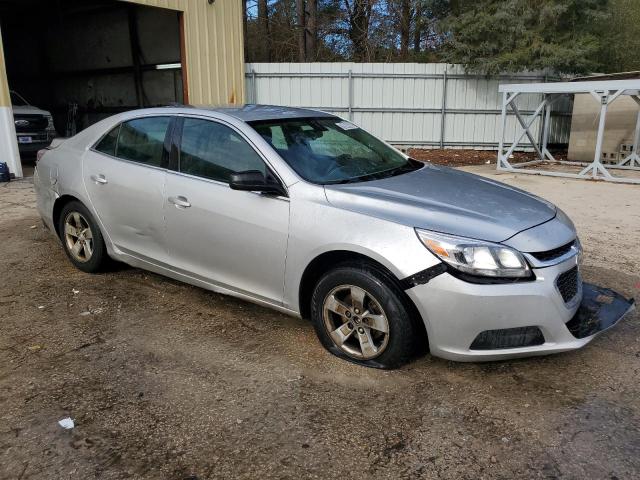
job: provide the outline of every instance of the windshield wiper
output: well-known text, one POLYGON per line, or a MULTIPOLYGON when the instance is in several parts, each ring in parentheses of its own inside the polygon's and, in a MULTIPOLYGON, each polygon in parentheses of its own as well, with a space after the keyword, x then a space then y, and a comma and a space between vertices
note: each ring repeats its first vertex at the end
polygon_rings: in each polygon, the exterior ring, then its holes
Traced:
POLYGON ((325 185, 334 185, 356 183, 387 178, 400 175, 406 173, 417 170, 423 167, 425 163, 410 159, 407 163, 401 166, 390 169, 361 176, 339 180, 326 182, 325 185))
POLYGON ((422 162, 418 162, 414 160, 410 159, 405 165, 392 169, 386 171, 380 172, 380 178, 385 178, 395 176, 413 171, 414 171, 420 168, 424 165, 422 162))
POLYGON ((421 162, 416 161, 410 158, 407 163, 401 166, 364 176, 365 177, 360 177, 361 181, 376 180, 396 176, 413 171, 417 170, 425 165, 421 162))

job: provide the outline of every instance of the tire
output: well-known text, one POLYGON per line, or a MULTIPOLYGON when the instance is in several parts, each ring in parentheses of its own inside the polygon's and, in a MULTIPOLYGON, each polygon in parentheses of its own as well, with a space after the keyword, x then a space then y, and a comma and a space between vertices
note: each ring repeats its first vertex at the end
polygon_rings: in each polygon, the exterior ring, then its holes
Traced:
POLYGON ((58 230, 63 247, 67 256, 76 268, 88 273, 96 273, 104 270, 108 264, 109 259, 103 237, 97 224, 88 209, 80 201, 73 201, 66 204, 62 209, 58 222, 58 230), (73 250, 74 245, 78 250, 73 250))
POLYGON ((325 274, 318 282, 314 290, 311 301, 311 318, 320 342, 330 352, 339 357, 364 366, 385 369, 397 368, 415 357, 427 344, 423 329, 419 328, 418 320, 397 282, 387 273, 381 269, 366 263, 360 264, 342 264, 325 274))

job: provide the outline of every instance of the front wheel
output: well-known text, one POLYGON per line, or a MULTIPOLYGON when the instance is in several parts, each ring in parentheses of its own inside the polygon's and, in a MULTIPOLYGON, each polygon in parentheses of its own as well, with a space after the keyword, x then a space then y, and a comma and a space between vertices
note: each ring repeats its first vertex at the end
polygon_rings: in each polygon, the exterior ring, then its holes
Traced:
POLYGON ((340 266, 324 275, 317 284, 312 297, 311 313, 316 332, 322 344, 333 354, 365 366, 380 368, 394 368, 401 365, 413 357, 418 349, 421 336, 417 327, 413 313, 402 293, 389 276, 375 267, 364 264, 340 266))

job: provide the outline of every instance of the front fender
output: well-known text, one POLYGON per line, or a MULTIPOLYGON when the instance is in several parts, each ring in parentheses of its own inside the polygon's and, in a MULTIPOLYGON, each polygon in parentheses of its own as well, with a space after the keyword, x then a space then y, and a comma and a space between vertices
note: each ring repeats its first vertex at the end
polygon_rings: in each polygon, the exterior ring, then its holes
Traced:
POLYGON ((353 252, 370 258, 387 268, 397 279, 402 279, 440 263, 438 259, 425 248, 418 238, 412 227, 368 216, 363 214, 334 207, 327 202, 321 190, 308 186, 299 191, 295 188, 291 188, 290 232, 287 253, 283 300, 286 307, 296 311, 299 310, 299 288, 302 277, 308 265, 317 257, 327 252, 338 251, 353 252))

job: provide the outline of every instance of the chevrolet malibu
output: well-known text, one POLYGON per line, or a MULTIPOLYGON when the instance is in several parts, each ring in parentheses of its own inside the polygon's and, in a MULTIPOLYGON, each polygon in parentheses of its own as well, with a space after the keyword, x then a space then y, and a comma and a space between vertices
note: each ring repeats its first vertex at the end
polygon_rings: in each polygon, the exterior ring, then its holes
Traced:
POLYGON ((397 367, 428 348, 433 355, 454 360, 490 360, 552 353, 580 348, 631 310, 634 304, 613 291, 582 282, 580 272, 581 246, 571 220, 551 203, 518 189, 465 172, 417 162, 348 121, 323 112, 295 108, 249 105, 237 108, 155 108, 124 113, 105 119, 41 155, 34 179, 39 211, 46 226, 59 238, 70 261, 84 272, 98 272, 112 259, 311 320, 322 345, 336 356, 367 366, 383 368, 397 367))

